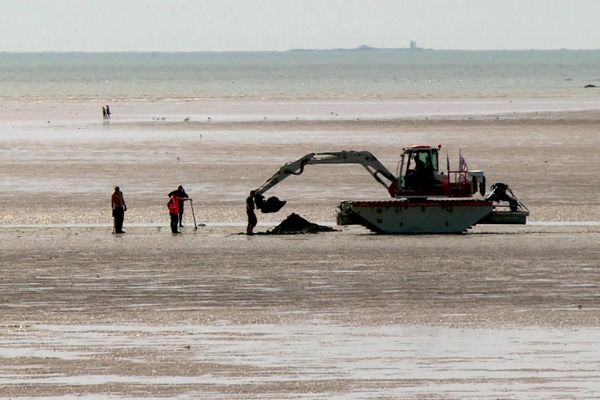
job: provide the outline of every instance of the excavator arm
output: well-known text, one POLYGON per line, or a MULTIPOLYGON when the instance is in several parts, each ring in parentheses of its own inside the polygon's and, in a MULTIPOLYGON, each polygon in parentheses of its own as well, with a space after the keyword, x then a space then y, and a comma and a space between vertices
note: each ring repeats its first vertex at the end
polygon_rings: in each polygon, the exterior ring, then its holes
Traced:
POLYGON ((255 197, 258 199, 257 204, 264 212, 273 212, 260 207, 264 193, 291 175, 299 175, 303 173, 306 165, 325 164, 360 164, 372 175, 374 179, 386 188, 392 197, 395 195, 397 178, 374 156, 370 152, 362 151, 343 151, 339 152, 313 153, 308 154, 293 162, 287 163, 280 168, 275 174, 259 187, 255 191, 255 197))

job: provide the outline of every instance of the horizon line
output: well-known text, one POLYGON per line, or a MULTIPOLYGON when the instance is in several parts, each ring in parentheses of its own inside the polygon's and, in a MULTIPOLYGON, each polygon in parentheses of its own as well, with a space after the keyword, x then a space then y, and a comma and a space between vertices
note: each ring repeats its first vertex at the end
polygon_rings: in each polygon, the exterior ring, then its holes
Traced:
POLYGON ((206 53, 278 53, 310 51, 321 52, 349 51, 356 52, 385 51, 400 51, 414 53, 431 51, 450 52, 520 52, 537 51, 541 52, 572 51, 600 51, 600 48, 538 48, 516 49, 502 48, 504 49, 462 49, 458 48, 452 49, 424 48, 420 47, 416 48, 406 48, 373 47, 364 45, 351 48, 294 48, 283 50, 42 50, 26 51, 0 50, 0 54, 122 54, 127 53, 150 54, 183 54, 206 53))

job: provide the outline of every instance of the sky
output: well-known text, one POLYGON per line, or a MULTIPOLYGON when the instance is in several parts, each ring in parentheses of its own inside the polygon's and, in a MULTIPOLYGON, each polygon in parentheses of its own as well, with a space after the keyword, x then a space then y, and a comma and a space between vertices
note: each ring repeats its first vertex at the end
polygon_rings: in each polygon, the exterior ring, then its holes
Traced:
POLYGON ((284 50, 298 48, 352 48, 362 45, 377 47, 408 47, 410 40, 416 40, 420 47, 439 49, 600 49, 600 0, 94 0, 0 0, 0 52, 77 51, 245 51, 284 50))

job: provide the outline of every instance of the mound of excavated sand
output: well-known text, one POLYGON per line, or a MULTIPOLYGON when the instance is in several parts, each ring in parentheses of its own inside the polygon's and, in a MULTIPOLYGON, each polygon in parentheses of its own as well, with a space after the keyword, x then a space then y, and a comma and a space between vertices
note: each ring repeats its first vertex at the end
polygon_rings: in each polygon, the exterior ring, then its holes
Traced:
POLYGON ((326 226, 319 225, 308 221, 300 216, 294 213, 292 213, 283 221, 277 226, 271 230, 266 232, 269 234, 301 234, 308 233, 329 232, 336 231, 333 228, 326 226))

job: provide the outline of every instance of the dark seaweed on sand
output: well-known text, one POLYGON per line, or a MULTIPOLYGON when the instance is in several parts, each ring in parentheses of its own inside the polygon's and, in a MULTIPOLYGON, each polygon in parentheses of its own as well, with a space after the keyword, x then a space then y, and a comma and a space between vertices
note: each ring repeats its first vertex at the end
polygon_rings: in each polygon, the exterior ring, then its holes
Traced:
POLYGON ((309 233, 328 232, 337 231, 331 227, 319 225, 308 221, 300 216, 294 213, 292 213, 283 221, 277 226, 271 230, 266 232, 268 234, 300 234, 309 233))

